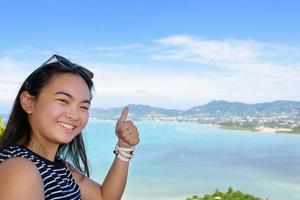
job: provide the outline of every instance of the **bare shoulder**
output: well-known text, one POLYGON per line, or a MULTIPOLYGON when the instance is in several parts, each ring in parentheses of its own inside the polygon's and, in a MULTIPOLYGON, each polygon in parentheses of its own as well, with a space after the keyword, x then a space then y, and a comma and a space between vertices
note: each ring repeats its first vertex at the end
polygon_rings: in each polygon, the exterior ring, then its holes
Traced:
POLYGON ((21 158, 17 157, 18 158, 11 158, 7 159, 0 164, 0 200, 9 199, 15 200, 28 199, 39 200, 44 199, 43 186, 43 182, 39 172, 35 165, 29 160, 25 158, 21 158))

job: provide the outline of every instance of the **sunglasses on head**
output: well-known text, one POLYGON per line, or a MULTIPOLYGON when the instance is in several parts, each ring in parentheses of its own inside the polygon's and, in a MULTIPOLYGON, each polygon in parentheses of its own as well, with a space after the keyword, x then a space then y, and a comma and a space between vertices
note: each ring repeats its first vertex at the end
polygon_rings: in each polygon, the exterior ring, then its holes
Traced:
POLYGON ((85 68, 74 63, 73 63, 67 59, 61 56, 55 54, 51 57, 45 62, 41 65, 37 71, 45 66, 50 64, 53 63, 57 63, 61 65, 63 67, 67 69, 73 70, 78 69, 82 74, 90 79, 92 79, 94 75, 93 72, 92 72, 86 68, 85 68))
POLYGON ((87 80, 89 79, 90 80, 92 79, 94 75, 91 71, 84 67, 78 65, 61 56, 55 54, 52 56, 31 74, 26 82, 26 90, 32 91, 31 90, 31 88, 33 83, 32 82, 38 74, 47 68, 58 67, 64 69, 66 69, 66 71, 74 71, 79 72, 82 77, 87 80))

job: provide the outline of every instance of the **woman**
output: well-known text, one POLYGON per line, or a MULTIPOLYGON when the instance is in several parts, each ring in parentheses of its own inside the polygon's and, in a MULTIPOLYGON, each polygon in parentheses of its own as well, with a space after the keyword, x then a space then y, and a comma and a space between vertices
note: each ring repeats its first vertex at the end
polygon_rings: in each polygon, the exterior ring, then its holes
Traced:
POLYGON ((115 129, 118 140, 115 150, 116 157, 102 185, 95 182, 89 178, 89 172, 84 144, 81 133, 88 121, 90 104, 92 99, 91 91, 93 87, 93 73, 84 67, 79 66, 60 56, 54 55, 28 77, 21 86, 17 96, 3 136, 0 141, 0 200, 8 199, 12 200, 31 199, 29 200, 54 199, 113 200, 121 199, 125 186, 127 178, 129 162, 133 155, 134 148, 139 142, 138 130, 132 121, 127 121, 128 107, 125 107, 116 125, 115 129))

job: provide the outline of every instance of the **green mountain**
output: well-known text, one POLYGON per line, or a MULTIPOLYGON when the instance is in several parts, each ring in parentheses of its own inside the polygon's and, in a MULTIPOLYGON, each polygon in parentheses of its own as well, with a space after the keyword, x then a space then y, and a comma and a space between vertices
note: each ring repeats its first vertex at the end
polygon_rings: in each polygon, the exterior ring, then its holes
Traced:
POLYGON ((252 116, 272 116, 280 114, 284 114, 296 116, 294 115, 300 115, 300 102, 292 101, 287 101, 279 100, 281 101, 276 101, 268 103, 248 104, 237 102, 217 101, 213 101, 207 104, 202 106, 197 106, 185 112, 193 115, 199 115, 220 116, 247 116, 245 115, 252 116))
POLYGON ((201 106, 197 106, 190 109, 185 112, 185 114, 194 115, 201 115, 216 116, 223 115, 221 116, 232 115, 245 115, 250 114, 248 113, 254 114, 255 112, 250 104, 248 104, 237 102, 217 101, 213 101, 209 103, 201 106))
MULTIPOLYGON (((155 107, 153 107, 146 105, 140 105, 130 104, 129 106, 128 104, 129 110, 129 115, 131 119, 135 119, 139 118, 155 116, 166 116, 170 117, 175 116, 179 116, 184 114, 184 111, 182 111, 174 109, 167 109, 155 107)), ((91 109, 91 116, 92 116, 104 119, 118 119, 119 116, 123 109, 123 107, 121 108, 117 108, 103 109, 97 108, 91 109)))
MULTIPOLYGON (((300 102, 294 101, 285 101, 281 100, 279 101, 269 102, 267 103, 249 104, 237 102, 219 101, 212 101, 204 105, 197 106, 192 108, 185 111, 174 109, 168 109, 153 107, 146 105, 140 105, 130 104, 129 107, 130 111, 129 116, 133 119, 141 118, 162 117, 187 117, 185 116, 193 117, 193 116, 197 117, 206 116, 215 117, 238 116, 265 116, 286 115, 300 118, 300 102)), ((91 110, 91 116, 98 117, 106 119, 117 119, 119 116, 123 108, 116 108, 104 109, 96 108, 91 110)))

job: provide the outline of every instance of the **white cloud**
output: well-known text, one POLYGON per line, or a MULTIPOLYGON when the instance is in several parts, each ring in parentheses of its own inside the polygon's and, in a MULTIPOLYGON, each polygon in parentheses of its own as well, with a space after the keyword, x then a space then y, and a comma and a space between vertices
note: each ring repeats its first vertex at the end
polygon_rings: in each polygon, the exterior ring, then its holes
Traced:
MULTIPOLYGON (((90 69, 96 74, 94 79, 96 91, 94 95, 93 106, 106 108, 117 106, 123 106, 130 103, 145 104, 169 108, 187 109, 197 105, 206 103, 215 99, 220 99, 252 103, 277 100, 281 99, 300 100, 300 92, 296 89, 300 83, 300 53, 299 48, 281 44, 269 44, 251 40, 207 40, 185 35, 179 35, 159 39, 149 46, 137 44, 132 44, 121 46, 102 46, 86 49, 75 49, 71 51, 62 50, 62 52, 70 52, 71 59, 85 66, 94 66, 90 69), (100 63, 96 54, 87 54, 88 58, 78 53, 98 48, 99 51, 114 53, 118 52, 122 53, 130 50, 139 51, 139 57, 134 54, 127 54, 128 60, 139 61, 135 64, 117 63, 113 59, 100 63), (180 70, 165 65, 169 61, 175 62, 177 67, 183 66, 180 70), (154 61, 148 62, 151 55, 154 61), (141 59, 140 54, 145 60, 141 59), (83 60, 88 62, 81 62, 83 60)), ((0 102, 10 101, 14 98, 18 88, 29 72, 33 69, 31 63, 20 63, 12 56, 10 57, 0 58, 0 71, 2 75, 0 79, 0 102)))
POLYGON ((206 40, 204 39, 186 35, 176 35, 154 40, 154 42, 160 47, 159 51, 152 55, 154 59, 163 60, 175 60, 203 64, 209 64, 228 69, 230 69, 231 65, 233 70, 240 65, 246 64, 252 67, 262 63, 282 64, 282 63, 291 65, 300 64, 300 47, 294 47, 283 44, 272 44, 250 40, 225 39, 223 40, 206 40))
POLYGON ((227 40, 206 40, 185 35, 177 35, 155 40, 154 42, 162 46, 163 50, 157 54, 152 55, 154 59, 173 59, 186 61, 198 63, 203 64, 237 63, 250 62, 258 56, 263 45, 252 40, 233 40, 235 39, 227 40))
POLYGON ((1 76, 0 83, 0 100, 5 100, 13 98, 11 94, 16 94, 16 90, 18 90, 22 82, 25 78, 28 73, 29 73, 24 64, 13 61, 11 58, 5 57, 4 58, 0 58, 0 72, 1 76))
POLYGON ((219 99, 236 100, 247 102, 268 101, 280 99, 287 99, 300 100, 300 92, 298 92, 297 87, 300 83, 300 47, 293 47, 282 44, 270 44, 259 42, 252 40, 207 40, 185 35, 175 35, 153 41, 160 46, 160 51, 153 54, 153 58, 157 60, 172 61, 179 61, 186 64, 191 63, 198 64, 200 69, 209 71, 207 67, 213 67, 215 68, 209 77, 214 83, 213 92, 215 97, 220 96, 219 99), (217 90, 222 91, 218 93, 217 90))
POLYGON ((28 73, 28 70, 26 70, 26 66, 22 63, 17 62, 12 59, 13 58, 7 57, 2 57, 0 60, 0 101, 1 107, 0 105, 1 110, 0 113, 7 112, 10 110, 17 93, 21 85, 23 80, 24 80, 28 73))

